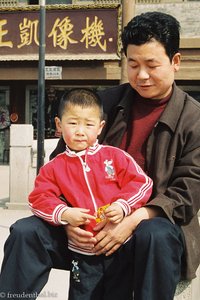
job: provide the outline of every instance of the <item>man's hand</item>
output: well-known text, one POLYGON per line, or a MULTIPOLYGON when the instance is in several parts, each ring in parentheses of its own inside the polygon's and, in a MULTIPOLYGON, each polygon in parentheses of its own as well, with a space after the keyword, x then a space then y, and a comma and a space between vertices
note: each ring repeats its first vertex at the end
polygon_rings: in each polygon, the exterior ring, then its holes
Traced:
POLYGON ((73 243, 79 247, 83 247, 90 250, 93 249, 93 252, 97 255, 104 254, 108 256, 115 252, 133 233, 138 224, 143 220, 152 218, 161 215, 160 209, 147 207, 143 207, 138 209, 130 215, 124 218, 121 223, 115 224, 105 221, 100 222, 93 230, 99 231, 95 237, 94 237, 92 233, 84 230, 78 227, 75 227, 68 224, 64 226, 66 233, 68 237, 73 243))
POLYGON ((98 231, 100 230, 95 237, 97 241, 97 242, 93 250, 96 255, 104 254, 108 256, 115 252, 126 240, 128 238, 132 235, 132 231, 131 227, 129 223, 129 217, 125 217, 121 223, 117 223, 117 224, 109 222, 106 223, 104 222, 99 223, 94 229, 98 231), (100 226, 105 226, 101 229, 100 226))
POLYGON ((141 221, 155 217, 160 215, 160 209, 154 208, 143 207, 138 209, 130 215, 124 218, 121 223, 115 224, 108 222, 109 223, 101 222, 93 229, 99 231, 95 237, 97 242, 93 250, 96 255, 104 254, 108 256, 115 252, 133 233, 135 229, 141 221))
POLYGON ((92 233, 84 230, 79 227, 75 227, 69 224, 68 225, 64 225, 64 228, 68 238, 69 239, 73 242, 76 246, 85 248, 90 250, 94 248, 94 246, 96 243, 97 242, 92 233))

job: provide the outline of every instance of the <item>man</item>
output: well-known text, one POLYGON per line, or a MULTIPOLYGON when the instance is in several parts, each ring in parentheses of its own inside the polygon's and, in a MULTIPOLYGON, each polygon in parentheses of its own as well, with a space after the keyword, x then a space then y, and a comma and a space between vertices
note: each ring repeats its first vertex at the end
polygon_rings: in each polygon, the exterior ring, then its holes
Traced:
MULTIPOLYGON (((149 12, 133 18, 124 29, 122 35, 123 48, 127 57, 127 69, 129 83, 104 91, 100 95, 104 103, 104 109, 107 116, 107 126, 99 141, 108 144, 117 146, 129 152, 153 180, 154 184, 152 197, 146 205, 124 218, 120 224, 98 224, 95 230, 100 230, 94 238, 91 233, 87 232, 80 228, 68 225, 64 227, 68 237, 78 246, 86 246, 92 249, 98 255, 103 254, 108 256, 115 252, 127 239, 127 256, 130 260, 130 266, 132 270, 131 281, 135 300, 173 300, 176 286, 180 279, 192 279, 199 264, 200 254, 200 233, 197 215, 199 208, 200 157, 200 105, 187 94, 179 89, 174 82, 174 76, 180 67, 179 38, 180 27, 177 20, 169 15, 157 12, 149 12)), ((17 287, 12 286, 9 280, 14 284, 14 279, 16 267, 11 269, 11 263, 15 262, 18 253, 18 266, 23 267, 23 274, 31 274, 29 280, 22 284, 21 274, 18 282, 25 290, 34 291, 41 289, 46 281, 49 270, 53 267, 63 267, 67 262, 67 253, 63 246, 66 237, 63 233, 63 227, 52 228, 39 219, 32 217, 18 222, 14 226, 5 248, 5 255, 0 282, 0 287, 7 291, 17 287), (29 263, 24 266, 22 256, 24 254, 29 263), (26 257, 30 254, 30 260, 26 257)), ((54 152, 53 156, 65 149, 62 138, 57 148, 54 152)))

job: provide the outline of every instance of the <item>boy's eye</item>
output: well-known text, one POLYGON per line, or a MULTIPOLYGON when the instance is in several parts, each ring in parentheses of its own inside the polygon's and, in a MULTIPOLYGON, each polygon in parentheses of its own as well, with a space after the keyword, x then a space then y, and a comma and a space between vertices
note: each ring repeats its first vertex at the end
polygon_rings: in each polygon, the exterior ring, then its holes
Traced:
POLYGON ((88 123, 87 126, 90 127, 94 126, 94 124, 90 123, 88 123))

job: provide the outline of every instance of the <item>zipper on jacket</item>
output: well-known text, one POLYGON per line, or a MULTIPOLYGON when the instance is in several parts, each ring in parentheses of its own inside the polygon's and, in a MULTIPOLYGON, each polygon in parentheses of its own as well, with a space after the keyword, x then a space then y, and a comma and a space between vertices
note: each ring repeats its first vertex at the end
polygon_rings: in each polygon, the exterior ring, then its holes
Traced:
POLYGON ((87 154, 86 152, 85 161, 81 158, 83 157, 78 156, 81 162, 83 169, 84 177, 89 191, 94 207, 95 212, 97 211, 97 207, 95 199, 91 188, 90 185, 87 174, 87 172, 91 171, 90 170, 89 165, 88 167, 86 160, 87 154))

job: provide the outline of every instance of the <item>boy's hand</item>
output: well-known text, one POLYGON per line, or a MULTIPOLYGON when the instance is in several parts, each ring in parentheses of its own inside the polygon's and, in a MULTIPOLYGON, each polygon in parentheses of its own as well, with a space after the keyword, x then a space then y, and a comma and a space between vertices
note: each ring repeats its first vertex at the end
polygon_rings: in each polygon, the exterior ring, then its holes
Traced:
POLYGON ((106 209, 104 213, 107 219, 108 218, 112 223, 116 223, 114 224, 121 222, 124 217, 124 212, 122 208, 119 204, 115 203, 113 203, 107 208, 106 209))
POLYGON ((71 207, 64 211, 61 217, 61 220, 64 221, 68 222, 71 225, 76 227, 81 225, 85 225, 90 223, 90 220, 95 220, 95 217, 89 214, 90 209, 78 208, 71 208, 71 207))

